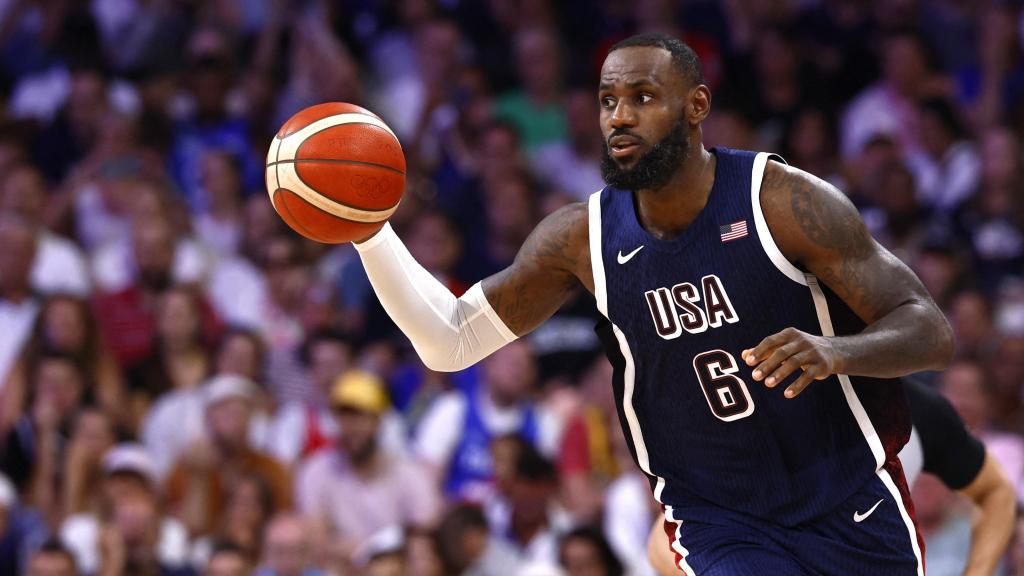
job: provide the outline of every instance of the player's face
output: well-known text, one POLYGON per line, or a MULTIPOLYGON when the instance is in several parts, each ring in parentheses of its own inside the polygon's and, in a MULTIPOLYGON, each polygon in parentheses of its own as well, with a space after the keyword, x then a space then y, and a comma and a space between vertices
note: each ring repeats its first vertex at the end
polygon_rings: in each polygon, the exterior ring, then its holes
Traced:
POLYGON ((630 47, 613 51, 606 59, 602 70, 599 94, 600 116, 605 152, 602 162, 602 175, 612 187, 632 190, 659 187, 668 182, 672 174, 686 158, 689 147, 689 134, 684 109, 688 87, 684 78, 673 65, 670 52, 654 47, 630 47))

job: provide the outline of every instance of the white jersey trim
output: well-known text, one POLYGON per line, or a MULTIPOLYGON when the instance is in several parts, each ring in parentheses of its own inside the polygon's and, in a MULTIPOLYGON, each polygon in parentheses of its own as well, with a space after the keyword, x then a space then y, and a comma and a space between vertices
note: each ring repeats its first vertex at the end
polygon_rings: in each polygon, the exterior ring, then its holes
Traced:
POLYGON ((793 281, 803 285, 807 284, 804 278, 804 273, 795 266, 784 256, 775 243, 763 214, 760 201, 761 185, 768 160, 773 156, 779 160, 783 160, 779 156, 765 152, 760 152, 755 158, 752 170, 751 187, 751 197, 755 226, 763 249, 778 270, 793 281))
MULTIPOLYGON (((883 467, 885 460, 885 453, 881 441, 848 376, 844 374, 837 374, 845 397, 858 425, 868 444, 876 463, 876 473, 893 497, 908 530, 912 548, 917 559, 917 576, 924 576, 921 551, 918 543, 916 531, 904 504, 902 497, 889 474, 883 467)), ((816 278, 809 273, 804 276, 806 285, 810 288, 822 335, 829 337, 835 336, 826 298, 816 278)))
POLYGON ((601 189, 590 196, 588 204, 589 227, 588 231, 595 299, 598 310, 607 318, 608 314, 606 282, 603 260, 602 245, 601 189))
POLYGON ((691 566, 687 563, 686 558, 690 554, 689 550, 682 545, 681 541, 683 520, 679 520, 674 517, 674 511, 672 507, 666 505, 665 510, 665 519, 677 526, 674 534, 674 538, 671 543, 671 547, 674 552, 680 556, 677 566, 688 576, 695 576, 695 573, 691 566))

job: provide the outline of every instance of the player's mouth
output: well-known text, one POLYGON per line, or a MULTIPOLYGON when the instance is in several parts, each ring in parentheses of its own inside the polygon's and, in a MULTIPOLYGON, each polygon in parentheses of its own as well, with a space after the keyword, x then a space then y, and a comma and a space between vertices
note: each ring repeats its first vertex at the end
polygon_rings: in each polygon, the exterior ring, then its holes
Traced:
POLYGON ((619 135, 621 136, 614 136, 609 139, 609 150, 612 157, 617 159, 629 156, 640 147, 640 140, 631 136, 619 135))

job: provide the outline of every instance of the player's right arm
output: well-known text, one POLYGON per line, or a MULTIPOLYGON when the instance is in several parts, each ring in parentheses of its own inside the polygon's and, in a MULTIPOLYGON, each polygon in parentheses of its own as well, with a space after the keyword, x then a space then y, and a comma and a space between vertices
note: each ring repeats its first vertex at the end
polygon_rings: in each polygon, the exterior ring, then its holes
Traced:
POLYGON ((587 205, 578 202, 562 208, 545 218, 527 239, 511 266, 475 285, 460 298, 456 297, 413 258, 389 225, 356 247, 374 290, 388 314, 409 339, 426 366, 435 371, 457 371, 472 365, 507 343, 531 331, 552 315, 566 300, 582 279, 590 287, 587 205))

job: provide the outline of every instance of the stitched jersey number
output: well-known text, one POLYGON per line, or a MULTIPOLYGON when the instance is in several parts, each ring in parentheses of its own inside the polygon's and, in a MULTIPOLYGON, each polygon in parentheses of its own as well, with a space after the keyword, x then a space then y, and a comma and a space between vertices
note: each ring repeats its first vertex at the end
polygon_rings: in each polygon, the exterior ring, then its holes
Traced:
POLYGON ((739 369, 733 356, 724 350, 712 350, 697 355, 693 360, 693 365, 712 413, 721 420, 728 422, 743 418, 753 413, 754 407, 751 397, 744 381, 734 375, 739 369))

